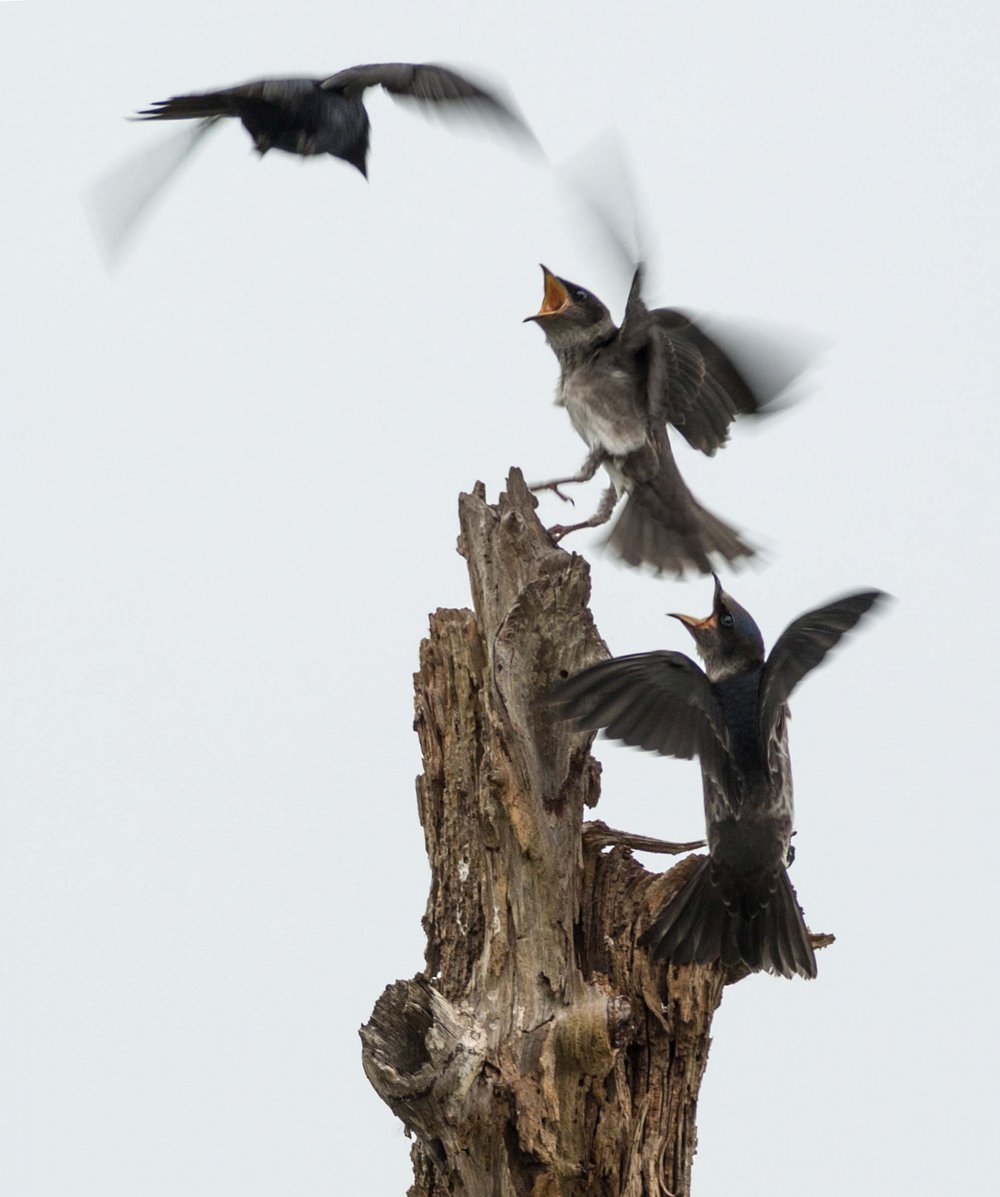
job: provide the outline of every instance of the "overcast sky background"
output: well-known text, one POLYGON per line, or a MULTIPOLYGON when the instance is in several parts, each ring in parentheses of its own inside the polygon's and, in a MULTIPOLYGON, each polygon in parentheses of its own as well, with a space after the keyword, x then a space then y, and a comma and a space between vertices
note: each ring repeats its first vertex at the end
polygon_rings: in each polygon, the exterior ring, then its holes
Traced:
MULTIPOLYGON (((482 479, 494 499, 512 463, 533 479, 575 470, 586 450, 552 400, 557 365, 537 328, 520 323, 541 301, 540 260, 622 309, 628 273, 584 227, 552 176, 499 141, 429 121, 375 93, 370 183, 337 160, 257 159, 238 125, 217 130, 161 203, 119 269, 107 272, 83 200, 102 174, 175 132, 121 119, 155 99, 270 74, 326 74, 360 61, 440 60, 505 82, 557 164, 612 125, 621 132, 649 227, 651 300, 798 327, 828 343, 808 400, 708 461, 674 442, 685 475, 703 503, 769 546, 768 566, 724 579, 772 641, 796 614, 847 590, 877 584, 898 597, 795 694, 792 734, 799 830, 793 878, 811 927, 838 934, 813 984, 755 976, 725 993, 700 1106, 697 1193, 984 1194, 995 1185, 996 1014, 997 455, 1000 12, 995 3, 701 3, 610 4, 318 3, 43 4, 0 4, 3 178, 2 697, 0 859, 0 1189, 11 1197, 310 1197, 346 1191, 401 1197, 409 1181, 408 1140, 362 1075, 357 1031, 385 984, 421 969, 428 870, 415 808, 411 681, 429 610, 469 602, 464 563, 455 553, 457 494, 482 479)), ((692 645, 665 611, 708 612, 711 580, 680 583, 618 568, 586 533, 568 543, 592 559, 595 619, 614 653, 692 645)), ((698 767, 597 745, 606 772, 599 817, 639 833, 693 839, 703 828, 698 767)), ((542 511, 553 523, 568 513, 549 496, 542 511)))

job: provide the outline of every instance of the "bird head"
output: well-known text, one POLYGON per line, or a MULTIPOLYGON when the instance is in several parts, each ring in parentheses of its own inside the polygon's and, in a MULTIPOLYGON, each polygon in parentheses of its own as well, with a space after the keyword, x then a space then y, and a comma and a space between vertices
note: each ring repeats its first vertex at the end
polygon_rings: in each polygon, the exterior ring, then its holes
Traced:
POLYGON ((537 322, 542 328, 548 341, 553 347, 568 346, 600 338, 615 329, 609 311, 599 299, 583 287, 555 275, 543 265, 544 291, 542 304, 538 312, 526 318, 524 322, 537 322))
POLYGON ((749 613, 724 591, 718 577, 713 574, 715 586, 712 614, 703 619, 681 614, 671 614, 688 629, 695 641, 698 653, 704 662, 710 680, 717 680, 746 671, 762 664, 764 660, 764 643, 759 628, 749 613))

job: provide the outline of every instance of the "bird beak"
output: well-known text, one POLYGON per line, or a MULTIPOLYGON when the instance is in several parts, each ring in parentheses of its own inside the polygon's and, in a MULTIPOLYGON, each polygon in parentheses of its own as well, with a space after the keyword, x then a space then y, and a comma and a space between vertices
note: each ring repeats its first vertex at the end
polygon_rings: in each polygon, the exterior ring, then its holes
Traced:
POLYGON ((561 313, 571 306, 571 301, 569 293, 563 282, 542 264, 545 287, 542 306, 534 316, 527 317, 525 323, 561 313))
POLYGON ((718 626, 718 613, 714 611, 707 617, 702 619, 679 613, 669 613, 669 617, 679 620, 688 629, 691 634, 697 638, 697 634, 702 631, 712 630, 718 626))
POLYGON ((720 581, 717 575, 712 574, 715 586, 712 612, 708 617, 701 619, 683 614, 675 613, 669 613, 671 617, 681 621, 694 637, 701 631, 709 631, 717 628, 720 610, 720 601, 724 592, 720 581))

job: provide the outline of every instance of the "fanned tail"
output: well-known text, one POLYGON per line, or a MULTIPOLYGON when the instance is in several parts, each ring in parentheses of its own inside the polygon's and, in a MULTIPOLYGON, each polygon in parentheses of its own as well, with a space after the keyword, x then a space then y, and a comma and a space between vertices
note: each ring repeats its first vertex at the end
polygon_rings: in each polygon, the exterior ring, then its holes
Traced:
MULTIPOLYGON (((676 466, 664 431, 655 444, 656 468, 643 470, 646 461, 626 462, 623 472, 634 480, 624 509, 607 540, 607 545, 630 565, 650 564, 660 571, 669 571, 681 576, 690 568, 707 575, 713 572, 712 555, 730 562, 753 556, 755 551, 735 530, 701 506, 687 487, 676 466)), ((632 456, 652 456, 647 448, 632 456)))
POLYGON ((747 879, 720 868, 709 856, 667 904, 640 939, 640 944, 649 947, 654 958, 677 964, 722 962, 726 967, 744 966, 752 971, 767 971, 785 977, 816 977, 815 957, 803 916, 785 867, 762 883, 760 879, 747 879))

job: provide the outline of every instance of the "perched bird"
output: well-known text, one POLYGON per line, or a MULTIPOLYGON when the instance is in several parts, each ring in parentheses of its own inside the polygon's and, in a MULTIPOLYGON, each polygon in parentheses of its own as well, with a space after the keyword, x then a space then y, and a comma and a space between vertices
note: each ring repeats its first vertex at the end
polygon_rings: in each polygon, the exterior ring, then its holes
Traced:
POLYGON ((591 450, 579 474, 538 484, 533 490, 551 489, 562 498, 561 485, 589 480, 603 465, 612 481, 593 517, 576 524, 549 529, 556 540, 574 530, 606 524, 623 494, 629 498, 607 542, 630 565, 646 564, 681 575, 689 568, 710 574, 713 554, 731 563, 754 553, 735 530, 701 506, 680 477, 665 428, 671 423, 693 447, 711 456, 726 442, 729 427, 737 415, 759 412, 770 397, 756 395, 724 351, 681 311, 647 308, 642 298, 642 265, 636 268, 621 327, 616 327, 606 306, 587 289, 557 276, 544 266, 544 297, 540 311, 526 320, 538 322, 561 367, 556 401, 565 407, 577 431, 591 450))
POLYGON ((716 576, 713 612, 705 619, 676 615, 693 637, 705 671, 683 653, 662 650, 603 661, 556 685, 547 698, 560 715, 582 729, 604 728, 609 737, 646 750, 685 759, 699 758, 702 772, 709 855, 654 920, 639 942, 651 948, 654 957, 677 963, 722 961, 725 966, 814 978, 817 967, 807 928, 786 870, 791 858, 793 800, 787 729, 788 700, 796 685, 884 595, 878 589, 851 594, 799 617, 779 637, 766 660, 762 636, 751 615, 723 590, 716 576))
POLYGON ((325 79, 305 78, 263 79, 220 90, 175 96, 138 113, 140 120, 200 119, 211 124, 223 117, 239 117, 261 155, 274 148, 302 156, 330 154, 348 162, 367 177, 370 121, 362 99, 364 91, 379 85, 395 97, 436 105, 450 110, 469 109, 497 119, 511 131, 534 140, 523 120, 495 95, 453 70, 433 64, 384 63, 349 67, 325 79))

